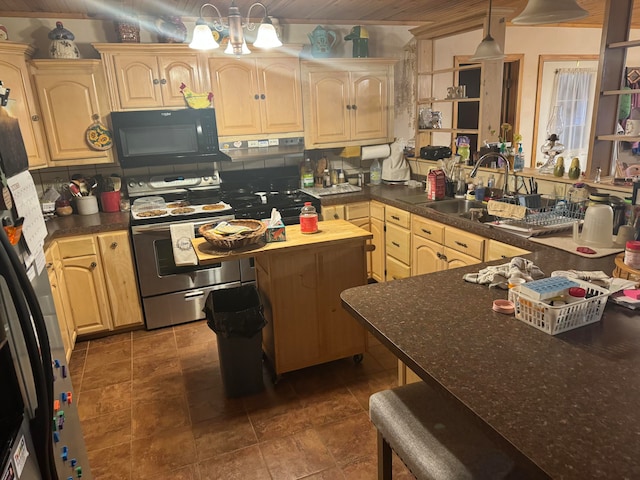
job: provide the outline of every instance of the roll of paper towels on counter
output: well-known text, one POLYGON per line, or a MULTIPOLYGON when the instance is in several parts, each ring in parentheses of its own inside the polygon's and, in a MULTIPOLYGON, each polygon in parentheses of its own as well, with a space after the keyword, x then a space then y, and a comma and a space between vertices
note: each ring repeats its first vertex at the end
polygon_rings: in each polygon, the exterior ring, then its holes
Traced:
POLYGON ((361 159, 364 160, 376 159, 385 158, 389 157, 391 150, 389 144, 382 144, 380 145, 366 146, 362 147, 362 152, 361 159))

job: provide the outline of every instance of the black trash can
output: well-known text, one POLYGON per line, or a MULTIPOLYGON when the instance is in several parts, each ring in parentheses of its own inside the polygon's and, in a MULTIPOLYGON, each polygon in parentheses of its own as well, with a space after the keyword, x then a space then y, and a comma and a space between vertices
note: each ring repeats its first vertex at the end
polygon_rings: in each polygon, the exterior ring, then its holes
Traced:
POLYGON ((257 289, 254 285, 245 285, 239 287, 215 290, 210 293, 206 300, 204 311, 206 315, 208 326, 216 333, 220 368, 225 392, 228 397, 237 397, 259 392, 264 389, 262 366, 262 329, 266 323, 263 313, 263 309, 257 289))

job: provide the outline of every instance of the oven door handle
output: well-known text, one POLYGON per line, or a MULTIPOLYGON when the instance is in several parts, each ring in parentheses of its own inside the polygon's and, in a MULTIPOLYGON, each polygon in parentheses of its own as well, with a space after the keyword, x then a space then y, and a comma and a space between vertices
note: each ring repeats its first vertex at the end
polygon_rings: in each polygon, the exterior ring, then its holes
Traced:
POLYGON ((196 290, 198 291, 193 291, 188 293, 184 295, 184 300, 186 301, 193 300, 197 298, 202 297, 204 296, 205 292, 201 290, 196 290))
MULTIPOLYGON (((170 223, 157 223, 159 224, 139 225, 135 225, 131 227, 132 233, 134 235, 147 233, 170 232, 170 223)), ((232 215, 225 215, 213 217, 203 221, 185 222, 174 222, 177 223, 193 223, 195 229, 197 232, 198 227, 209 223, 232 220, 236 217, 232 215)))

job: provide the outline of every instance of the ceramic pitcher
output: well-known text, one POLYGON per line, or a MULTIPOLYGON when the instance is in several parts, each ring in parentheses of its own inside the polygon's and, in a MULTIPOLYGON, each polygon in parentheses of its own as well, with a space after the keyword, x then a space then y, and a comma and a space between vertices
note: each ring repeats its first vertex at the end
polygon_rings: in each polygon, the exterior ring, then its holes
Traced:
POLYGON ((314 58, 326 58, 331 56, 331 51, 337 41, 337 37, 335 32, 318 25, 308 36, 311 42, 311 52, 314 58))

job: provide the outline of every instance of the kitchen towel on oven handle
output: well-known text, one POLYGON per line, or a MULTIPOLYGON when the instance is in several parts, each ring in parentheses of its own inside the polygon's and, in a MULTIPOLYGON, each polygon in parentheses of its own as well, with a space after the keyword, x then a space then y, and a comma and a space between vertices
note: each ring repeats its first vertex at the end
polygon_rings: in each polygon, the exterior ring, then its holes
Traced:
POLYGON ((190 266, 198 264, 197 256, 193 248, 191 240, 195 237, 193 223, 182 223, 180 224, 174 224, 170 225, 171 238, 174 261, 176 266, 190 266))

